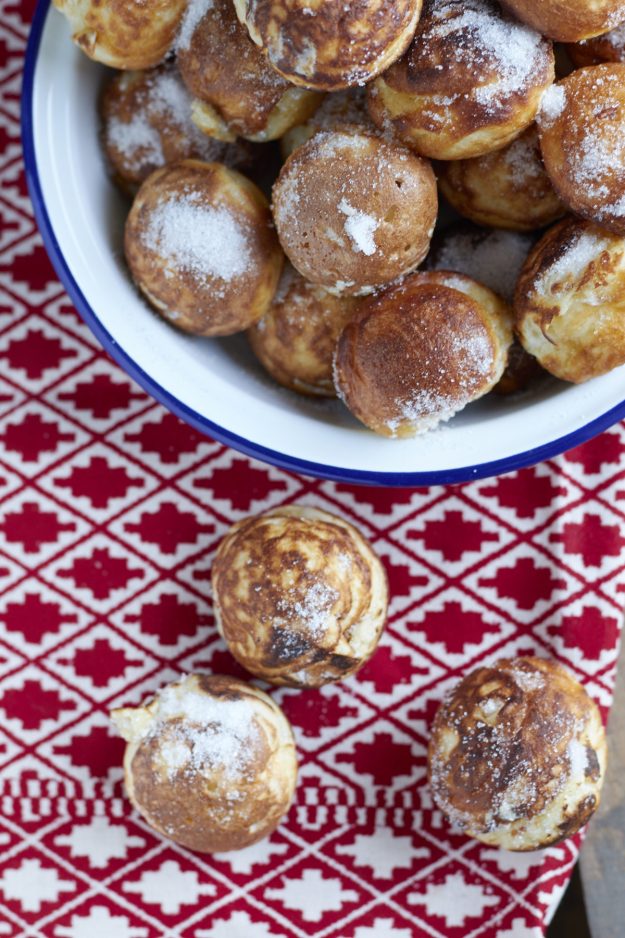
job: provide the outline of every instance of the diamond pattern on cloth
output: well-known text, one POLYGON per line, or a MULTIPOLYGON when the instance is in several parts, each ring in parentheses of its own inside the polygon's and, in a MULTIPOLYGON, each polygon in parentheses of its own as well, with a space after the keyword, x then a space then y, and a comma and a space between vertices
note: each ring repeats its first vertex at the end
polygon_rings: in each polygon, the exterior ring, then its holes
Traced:
POLYGON ((611 702, 625 585, 625 428, 619 425, 567 455, 530 469, 453 488, 390 490, 308 480, 250 460, 197 433, 153 402, 100 349, 73 309, 48 263, 28 202, 19 145, 19 78, 33 0, 0 0, 0 711, 0 935, 60 938, 303 938, 539 938, 568 880, 582 840, 579 836, 540 853, 514 855, 476 844, 451 829, 432 803, 425 776, 428 727, 442 696, 464 670, 504 655, 553 655, 584 682, 606 716, 611 702), (231 523, 250 513, 293 502, 319 506, 359 525, 384 560, 393 592, 388 626, 375 657, 356 677, 318 691, 270 690, 294 724, 301 762, 298 796, 286 820, 269 840, 237 853, 209 857, 191 853, 158 837, 131 808, 122 790, 122 743, 109 726, 110 707, 136 704, 164 683, 196 668, 243 675, 216 633, 210 595, 210 566, 216 546, 231 523))

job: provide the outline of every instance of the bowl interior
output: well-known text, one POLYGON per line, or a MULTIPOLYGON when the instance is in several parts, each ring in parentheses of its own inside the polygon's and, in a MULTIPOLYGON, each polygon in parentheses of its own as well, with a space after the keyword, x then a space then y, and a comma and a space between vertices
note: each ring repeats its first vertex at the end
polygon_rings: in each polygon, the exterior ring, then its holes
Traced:
POLYGON ((466 480, 523 466, 577 444, 615 421, 624 413, 625 368, 582 386, 571 386, 547 379, 519 397, 506 399, 492 395, 468 407, 441 429, 411 441, 386 440, 363 428, 339 402, 310 400, 277 387, 258 366, 243 336, 217 340, 188 337, 166 324, 143 302, 132 285, 123 260, 122 235, 128 205, 109 181, 98 141, 97 100, 105 70, 87 59, 71 42, 66 20, 42 1, 34 21, 25 76, 24 138, 27 169, 37 216, 55 266, 76 305, 112 355, 158 400, 205 432, 249 454, 292 469, 341 480, 413 485, 466 480))

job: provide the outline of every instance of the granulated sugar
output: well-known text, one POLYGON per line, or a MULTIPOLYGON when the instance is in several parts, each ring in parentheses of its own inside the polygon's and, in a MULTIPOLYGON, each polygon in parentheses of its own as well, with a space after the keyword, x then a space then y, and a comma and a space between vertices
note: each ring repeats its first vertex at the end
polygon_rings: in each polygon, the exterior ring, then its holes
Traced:
POLYGON ((167 263, 191 273, 200 279, 212 277, 228 282, 245 274, 252 260, 251 253, 246 237, 238 222, 226 208, 207 205, 203 202, 201 194, 192 191, 185 194, 164 199, 149 213, 149 220, 143 236, 145 246, 159 256, 167 263))
POLYGON ((342 199, 338 206, 340 212, 346 216, 344 227, 356 250, 368 256, 372 256, 376 251, 376 246, 374 235, 380 223, 372 216, 356 209, 346 199, 342 199))
POLYGON ((279 614, 285 618, 288 624, 298 624, 303 633, 315 639, 321 639, 325 633, 331 616, 332 607, 339 597, 338 592, 321 581, 315 581, 304 591, 297 589, 287 591, 276 604, 276 608, 279 614))
POLYGON ((587 267, 594 261, 598 259, 603 251, 609 249, 609 239, 585 229, 576 232, 567 245, 563 247, 560 256, 534 281, 534 290, 543 295, 549 295, 555 287, 560 285, 565 281, 579 281, 585 274, 587 267))
POLYGON ((195 30, 200 22, 206 14, 213 6, 213 0, 190 0, 187 7, 181 23, 175 46, 177 51, 185 50, 189 48, 195 30))
POLYGON ((566 106, 566 92, 564 86, 557 84, 552 84, 545 92, 542 97, 540 107, 536 118, 539 125, 543 125, 548 126, 556 121, 562 114, 566 106))
POLYGON ((493 290, 505 299, 511 301, 519 274, 528 254, 533 242, 530 236, 514 232, 501 230, 487 233, 477 232, 458 232, 447 235, 442 245, 425 265, 430 269, 449 270, 458 272, 469 276, 493 290))
POLYGON ((141 166, 146 163, 161 165, 165 162, 160 135, 150 122, 145 112, 136 112, 130 121, 123 121, 118 118, 114 117, 106 124, 106 138, 109 146, 114 147, 127 160, 137 160, 141 166))

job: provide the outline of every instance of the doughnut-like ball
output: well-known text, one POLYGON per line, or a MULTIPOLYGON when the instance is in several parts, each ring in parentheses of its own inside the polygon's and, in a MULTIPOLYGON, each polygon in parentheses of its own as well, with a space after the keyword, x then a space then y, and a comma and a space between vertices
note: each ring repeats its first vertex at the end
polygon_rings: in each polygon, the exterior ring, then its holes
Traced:
POLYGON ((625 8, 621 0, 548 0, 500 0, 508 9, 521 20, 548 37, 561 42, 575 42, 605 33, 625 20, 625 8))
POLYGON ((580 383, 608 372, 625 362, 625 238, 618 237, 587 222, 569 217, 551 228, 538 243, 530 254, 519 278, 515 298, 516 331, 525 349, 537 358, 544 369, 561 379, 575 383, 580 383))
POLYGON ((414 40, 405 55, 368 88, 368 106, 374 122, 383 129, 390 127, 401 140, 423 155, 440 160, 466 159, 498 149, 519 135, 535 118, 542 95, 555 78, 553 47, 550 41, 507 15, 495 0, 427 0, 414 40))
POLYGON ((286 132, 280 141, 280 150, 285 161, 295 149, 302 145, 314 135, 318 130, 334 131, 358 127, 367 131, 375 130, 367 111, 365 89, 358 87, 327 95, 318 109, 306 122, 296 125, 286 132))
POLYGON ((393 280, 417 267, 427 253, 437 214, 437 195, 435 177, 430 164, 401 146, 355 128, 342 131, 320 131, 287 159, 273 188, 273 212, 280 241, 293 266, 307 279, 330 288, 353 293, 364 292, 393 280))
POLYGON ((132 803, 153 829, 191 850, 210 853, 242 849, 271 834, 290 807, 297 781, 297 758, 291 725, 278 705, 258 688, 231 677, 193 673, 161 689, 155 697, 135 708, 122 708, 111 712, 114 723, 127 743, 124 759, 125 786, 132 803))
POLYGON ((573 212, 617 233, 625 234, 625 64, 603 64, 576 71, 550 89, 544 96, 538 119, 543 160, 554 187, 562 200, 573 212))
POLYGON ((126 224, 125 237, 126 258, 135 283, 159 313, 171 323, 184 331, 207 336, 228 335, 248 328, 261 318, 271 303, 281 274, 283 254, 272 226, 269 208, 260 190, 243 175, 221 164, 186 160, 156 171, 144 182, 135 199, 126 224))
POLYGON ((190 4, 182 24, 177 44, 177 64, 184 82, 195 99, 193 110, 194 120, 204 133, 222 140, 232 141, 238 136, 261 142, 278 138, 293 125, 306 121, 322 101, 322 95, 316 92, 294 87, 271 68, 261 50, 251 41, 247 29, 238 21, 232 0, 214 0, 209 4, 190 4))
POLYGON ((625 23, 622 24, 604 34, 575 43, 566 44, 566 50, 576 68, 580 68, 603 63, 625 63, 625 23))
POLYGON ((376 432, 389 437, 411 437, 434 428, 492 389, 502 376, 512 340, 511 313, 504 301, 486 287, 461 274, 440 271, 416 273, 378 295, 365 300, 345 328, 339 340, 335 362, 335 381, 339 395, 357 418, 376 432))
POLYGON ((66 16, 72 30, 72 39, 89 57, 113 68, 124 69, 145 69, 159 64, 173 45, 180 22, 188 0, 53 0, 54 6, 66 16))
POLYGON ((319 286, 309 283, 288 264, 269 310, 248 332, 248 338, 255 355, 273 378, 282 385, 301 394, 334 398, 336 394, 333 379, 333 359, 339 335, 355 311, 359 301, 354 297, 334 294, 319 286))
POLYGON ((338 517, 312 507, 287 506, 236 523, 220 544, 211 572, 217 625, 233 656, 253 675, 274 684, 313 688, 342 679, 356 672, 374 653, 386 620, 388 600, 387 578, 383 566, 370 545, 355 527, 338 517))
POLYGON ((543 165, 536 126, 532 125, 519 137, 505 147, 494 152, 470 159, 441 162, 436 168, 440 190, 450 204, 462 215, 480 225, 523 231, 529 231, 549 225, 565 214, 565 208, 556 194, 543 165))
POLYGON ((145 71, 127 71, 114 74, 106 85, 100 101, 103 147, 116 184, 129 195, 134 195, 141 184, 154 170, 170 163, 189 158, 220 161, 229 166, 246 165, 250 160, 250 148, 243 144, 229 145, 208 137, 199 130, 191 120, 191 99, 175 68, 168 64, 145 71))
POLYGON ((413 37, 422 7, 422 0, 330 0, 234 0, 239 19, 246 24, 253 40, 266 51, 268 60, 276 71, 294 84, 326 91, 334 91, 365 83, 388 68, 405 50, 413 37))
POLYGON ((513 851, 528 851, 549 846, 573 835, 585 825, 598 806, 606 767, 606 738, 599 710, 584 688, 558 663, 536 658, 497 661, 492 667, 481 666, 463 678, 437 712, 432 729, 428 758, 430 783, 434 801, 456 827, 485 844, 513 851))

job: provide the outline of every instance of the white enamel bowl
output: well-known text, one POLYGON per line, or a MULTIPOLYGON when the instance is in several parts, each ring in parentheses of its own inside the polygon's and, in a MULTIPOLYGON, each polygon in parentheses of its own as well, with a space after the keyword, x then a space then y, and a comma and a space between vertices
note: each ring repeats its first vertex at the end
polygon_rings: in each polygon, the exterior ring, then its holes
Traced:
POLYGON ((491 396, 467 408, 441 430, 411 441, 386 440, 365 429, 337 402, 310 401, 279 388, 261 370, 241 336, 226 340, 197 339, 179 333, 159 319, 139 298, 125 269, 121 249, 126 206, 108 179, 99 148, 96 102, 103 71, 72 45, 66 20, 49 6, 49 0, 40 0, 32 27, 24 76, 23 135, 28 181, 37 219, 52 261, 76 307, 107 350, 133 378, 166 407, 205 433, 251 456, 302 473, 341 481, 410 486, 454 482, 498 474, 551 457, 593 436, 625 415, 625 369, 578 387, 548 381, 515 400, 491 396))

